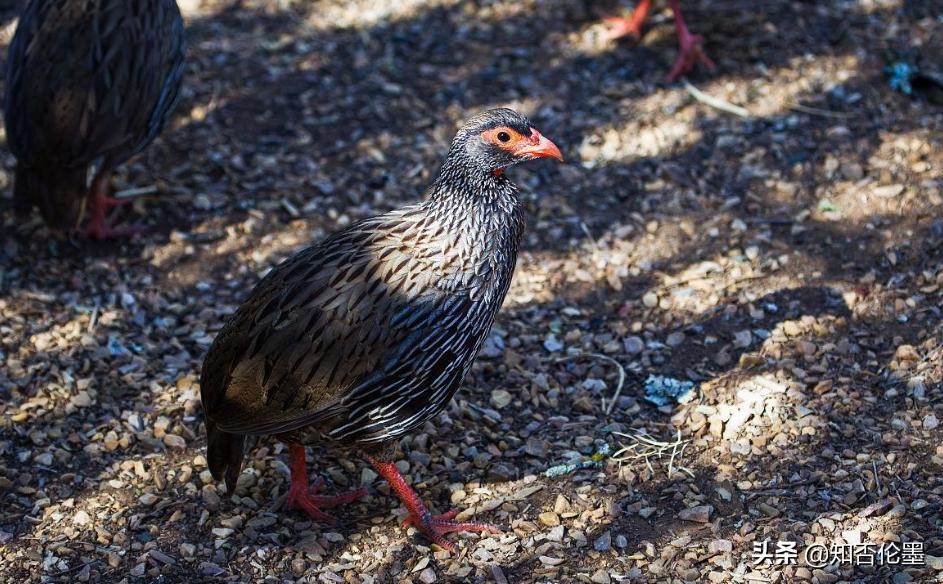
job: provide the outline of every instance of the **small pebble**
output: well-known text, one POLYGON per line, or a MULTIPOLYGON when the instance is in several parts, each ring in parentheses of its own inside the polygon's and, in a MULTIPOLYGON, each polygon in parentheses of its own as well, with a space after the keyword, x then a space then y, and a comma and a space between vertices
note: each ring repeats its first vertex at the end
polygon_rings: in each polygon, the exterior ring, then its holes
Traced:
POLYGON ((631 336, 623 339, 623 345, 626 353, 633 355, 640 353, 645 349, 645 345, 642 339, 637 336, 631 336))
POLYGON ((558 514, 553 512, 544 512, 539 514, 538 519, 541 524, 548 527, 554 527, 560 525, 560 518, 558 514))
POLYGON ((934 414, 930 414, 925 416, 923 420, 922 425, 925 430, 932 430, 936 429, 939 425, 939 420, 934 414))
POLYGON ((678 513, 678 517, 683 520, 701 523, 707 523, 714 509, 712 505, 703 505, 685 509, 678 513))
POLYGON ((599 537, 593 542, 593 546, 595 550, 600 552, 607 551, 611 548, 611 533, 608 529, 599 537))

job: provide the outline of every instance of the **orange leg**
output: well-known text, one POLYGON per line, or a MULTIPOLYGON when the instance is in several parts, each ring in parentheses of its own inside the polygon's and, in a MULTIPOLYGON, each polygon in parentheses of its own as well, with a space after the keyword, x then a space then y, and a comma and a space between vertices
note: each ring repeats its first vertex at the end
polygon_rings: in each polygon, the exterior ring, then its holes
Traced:
POLYGON ((321 511, 320 508, 330 508, 347 504, 359 498, 368 495, 367 490, 363 488, 336 496, 322 496, 317 494, 324 482, 319 477, 309 489, 306 468, 304 445, 296 444, 289 444, 291 476, 291 482, 286 503, 289 508, 300 508, 314 520, 333 525, 338 522, 334 517, 321 511))
POLYGON ((384 462, 368 457, 369 462, 376 468, 378 472, 390 485, 397 496, 409 512, 409 516, 404 522, 404 526, 413 525, 422 532, 432 541, 444 549, 451 551, 455 551, 455 546, 443 537, 447 533, 459 531, 490 532, 496 533, 500 531, 497 527, 481 522, 461 522, 452 520, 460 511, 452 510, 443 514, 434 515, 427 509, 413 489, 409 486, 393 462, 384 462))
POLYGON ((605 36, 610 39, 615 39, 627 36, 632 36, 638 39, 641 35, 641 27, 647 17, 651 7, 651 0, 640 0, 640 1, 630 17, 608 17, 604 19, 609 26, 605 36))
POLYGON ((671 70, 666 76, 665 80, 672 83, 678 76, 692 71, 697 62, 702 62, 712 71, 716 69, 716 65, 704 52, 701 46, 704 40, 703 36, 691 34, 682 16, 680 5, 680 0, 670 0, 670 5, 674 16, 676 29, 679 40, 679 54, 671 70))

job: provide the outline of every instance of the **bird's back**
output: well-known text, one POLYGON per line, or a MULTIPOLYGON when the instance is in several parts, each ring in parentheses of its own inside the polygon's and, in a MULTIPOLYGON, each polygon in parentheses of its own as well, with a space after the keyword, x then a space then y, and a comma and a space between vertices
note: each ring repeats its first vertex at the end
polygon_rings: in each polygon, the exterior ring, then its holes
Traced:
POLYGON ((143 148, 157 135, 176 98, 182 73, 184 52, 183 23, 174 0, 33 0, 25 8, 9 50, 5 112, 10 147, 21 161, 71 166, 88 163, 107 154, 118 163, 143 148))
POLYGON ((148 145, 158 134, 176 102, 184 63, 184 34, 181 16, 174 0, 31 0, 23 11, 8 52, 4 112, 9 146, 17 158, 19 166, 32 170, 40 182, 44 175, 53 178, 69 169, 74 176, 98 159, 112 168, 148 145))

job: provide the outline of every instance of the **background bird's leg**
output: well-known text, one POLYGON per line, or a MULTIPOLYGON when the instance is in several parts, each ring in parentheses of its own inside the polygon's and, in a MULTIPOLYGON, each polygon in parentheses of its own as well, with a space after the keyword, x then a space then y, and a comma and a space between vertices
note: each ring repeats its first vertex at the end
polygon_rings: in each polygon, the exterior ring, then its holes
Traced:
POLYGON ((641 27, 645 20, 651 7, 651 0, 640 0, 631 16, 627 17, 608 17, 604 19, 609 28, 605 34, 606 38, 615 39, 630 35, 636 38, 641 37, 641 27))
POLYGON ((129 203, 132 199, 118 199, 110 196, 109 192, 110 186, 110 172, 103 168, 94 176, 88 197, 89 202, 88 207, 91 213, 89 223, 80 233, 85 237, 101 240, 109 238, 126 236, 135 234, 141 231, 141 227, 135 226, 112 228, 112 218, 105 216, 109 209, 129 203))
POLYGON ((319 478, 309 490, 308 483, 304 446, 300 444, 289 444, 291 483, 286 503, 289 508, 299 508, 306 512, 312 519, 333 525, 337 522, 334 517, 321 511, 319 508, 331 508, 350 503, 358 498, 368 495, 367 490, 363 488, 336 496, 321 496, 316 494, 324 482, 319 478))
POLYGON ((461 522, 452 520, 460 511, 452 510, 443 514, 433 515, 425 506, 419 497, 402 476, 394 463, 381 461, 368 456, 369 461, 383 478, 387 480, 394 492, 409 512, 409 516, 404 522, 404 526, 413 525, 427 536, 431 540, 446 550, 454 551, 455 546, 446 540, 444 535, 450 532, 462 531, 491 532, 500 532, 498 528, 489 524, 481 522, 461 522))
POLYGON ((700 35, 692 35, 689 30, 683 18, 680 6, 680 0, 670 0, 670 5, 674 16, 676 29, 679 40, 679 54, 671 70, 666 76, 665 80, 672 83, 680 75, 692 71, 698 61, 702 62, 711 70, 716 69, 716 65, 704 52, 701 45, 705 39, 700 35))

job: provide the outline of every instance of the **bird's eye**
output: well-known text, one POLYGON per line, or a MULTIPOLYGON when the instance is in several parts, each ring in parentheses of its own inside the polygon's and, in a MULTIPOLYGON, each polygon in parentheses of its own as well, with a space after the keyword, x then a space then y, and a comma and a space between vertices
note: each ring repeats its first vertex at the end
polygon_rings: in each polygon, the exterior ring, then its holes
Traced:
POLYGON ((508 132, 502 131, 497 134, 498 141, 503 142, 508 142, 511 138, 510 134, 508 132))

